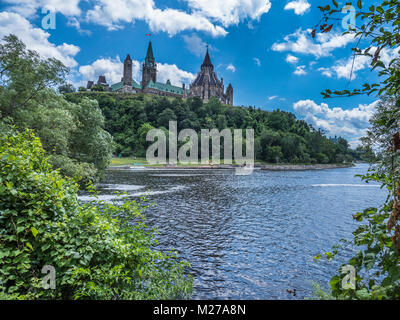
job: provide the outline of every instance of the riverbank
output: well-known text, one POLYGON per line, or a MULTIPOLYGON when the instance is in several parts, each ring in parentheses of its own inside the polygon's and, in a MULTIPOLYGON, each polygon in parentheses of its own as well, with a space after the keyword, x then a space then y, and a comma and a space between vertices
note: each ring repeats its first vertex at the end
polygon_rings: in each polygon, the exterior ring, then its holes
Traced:
MULTIPOLYGON (((353 164, 314 164, 310 165, 304 164, 270 164, 266 165, 256 164, 254 168, 255 170, 278 171, 295 171, 318 170, 334 169, 343 168, 348 168, 354 166, 353 164)), ((159 166, 143 165, 126 165, 118 166, 114 165, 109 167, 108 170, 135 170, 144 169, 171 170, 175 170, 212 169, 219 169, 232 170, 237 168, 241 166, 235 165, 174 165, 159 166)))
POLYGON ((281 165, 277 164, 273 164, 269 165, 262 165, 261 168, 262 170, 275 171, 295 171, 316 170, 334 169, 343 168, 347 168, 352 167, 355 165, 353 164, 323 164, 303 165, 295 164, 297 165, 285 164, 281 165))

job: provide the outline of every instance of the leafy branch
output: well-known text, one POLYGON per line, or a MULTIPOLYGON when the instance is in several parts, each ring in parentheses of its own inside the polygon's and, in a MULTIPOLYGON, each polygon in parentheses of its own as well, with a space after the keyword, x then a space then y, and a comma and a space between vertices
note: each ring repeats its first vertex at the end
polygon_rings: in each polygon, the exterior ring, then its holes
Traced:
MULTIPOLYGON (((364 94, 370 95, 376 93, 378 96, 386 94, 395 94, 399 92, 400 88, 400 78, 399 57, 394 57, 386 66, 382 59, 382 53, 384 48, 397 49, 400 45, 400 2, 395 0, 384 1, 378 6, 371 5, 367 10, 363 10, 362 0, 358 0, 356 5, 359 10, 356 14, 356 18, 369 22, 360 26, 352 25, 343 34, 353 34, 358 41, 353 49, 353 60, 349 80, 350 82, 354 71, 354 63, 357 56, 367 56, 371 58, 370 67, 372 71, 376 69, 379 70, 378 76, 384 79, 379 83, 365 83, 361 88, 350 90, 337 90, 333 91, 328 89, 321 93, 324 98, 341 97, 347 97, 364 94), (370 45, 364 49, 359 48, 363 39, 368 41, 370 45), (373 54, 371 52, 375 50, 373 54)), ((318 28, 322 33, 327 33, 332 31, 334 25, 333 21, 343 21, 336 16, 342 13, 337 2, 332 0, 333 8, 330 5, 318 7, 324 16, 311 32, 313 38, 315 38, 318 28)), ((352 1, 345 4, 352 7, 352 1)))

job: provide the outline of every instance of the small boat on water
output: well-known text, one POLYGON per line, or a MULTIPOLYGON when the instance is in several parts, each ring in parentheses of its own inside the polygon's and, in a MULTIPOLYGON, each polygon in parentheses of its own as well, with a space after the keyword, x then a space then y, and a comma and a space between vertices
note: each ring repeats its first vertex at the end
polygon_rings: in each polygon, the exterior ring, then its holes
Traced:
POLYGON ((130 170, 146 170, 146 167, 142 166, 130 166, 130 170))
POLYGON ((252 165, 245 165, 247 166, 236 167, 235 170, 235 174, 240 176, 241 175, 248 175, 252 174, 255 169, 260 169, 258 168, 254 168, 254 166, 252 165))

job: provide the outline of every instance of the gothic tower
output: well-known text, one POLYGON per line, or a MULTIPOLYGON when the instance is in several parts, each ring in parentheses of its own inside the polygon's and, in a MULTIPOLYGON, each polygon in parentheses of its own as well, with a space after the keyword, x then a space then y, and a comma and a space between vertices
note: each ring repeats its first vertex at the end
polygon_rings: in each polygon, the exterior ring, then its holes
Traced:
POLYGON ((147 86, 150 81, 156 82, 157 78, 157 67, 153 53, 152 44, 150 40, 148 47, 146 57, 144 62, 142 66, 143 67, 142 74, 142 80, 141 84, 143 89, 147 86))
POLYGON ((226 104, 231 105, 233 105, 233 88, 231 84, 229 84, 226 91, 226 104))
POLYGON ((223 79, 219 80, 212 63, 210 57, 208 47, 207 48, 206 54, 200 70, 196 78, 190 86, 189 97, 193 97, 195 96, 200 97, 203 101, 207 102, 212 97, 219 99, 222 103, 231 104, 233 99, 233 90, 232 86, 228 87, 226 96, 224 93, 224 88, 223 79), (228 97, 229 94, 230 99, 228 97))
POLYGON ((129 54, 128 54, 124 61, 123 76, 123 80, 122 78, 123 85, 132 86, 132 64, 132 60, 129 54))

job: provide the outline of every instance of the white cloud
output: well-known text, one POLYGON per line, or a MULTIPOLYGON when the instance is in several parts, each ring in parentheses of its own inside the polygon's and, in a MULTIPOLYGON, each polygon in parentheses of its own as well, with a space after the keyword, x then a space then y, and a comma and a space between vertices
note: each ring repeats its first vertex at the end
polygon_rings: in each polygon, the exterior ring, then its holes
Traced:
POLYGON ((295 112, 314 127, 323 129, 329 136, 341 136, 351 141, 353 147, 356 144, 359 138, 365 135, 366 131, 369 126, 369 121, 373 114, 377 105, 378 101, 376 101, 368 105, 360 105, 351 109, 345 109, 338 107, 330 108, 328 104, 322 103, 319 105, 312 100, 301 100, 293 104, 295 112))
MULTIPOLYGON (((328 77, 332 77, 333 74, 335 74, 337 78, 342 78, 349 79, 354 80, 357 76, 357 72, 364 69, 370 67, 371 61, 371 57, 365 56, 356 56, 355 59, 352 56, 347 59, 343 59, 336 62, 332 67, 328 68, 319 68, 318 70, 322 72, 322 74, 328 77)), ((386 66, 394 58, 398 56, 396 49, 388 49, 384 48, 380 53, 380 59, 386 66)), ((372 47, 370 52, 373 56, 377 49, 376 47, 372 47)))
POLYGON ((325 76, 330 78, 331 76, 332 78, 332 72, 330 68, 320 67, 322 68, 318 68, 318 72, 319 71, 325 76))
MULTIPOLYGON (((83 81, 87 81, 91 80, 96 81, 100 75, 105 75, 108 83, 111 84, 117 83, 121 81, 123 70, 123 64, 118 56, 115 58, 106 58, 98 59, 91 64, 82 66, 79 69, 83 81)), ((134 78, 137 78, 140 70, 140 65, 135 61, 133 64, 133 72, 134 78)))
MULTIPOLYGON (((204 57, 206 51, 207 45, 198 35, 194 34, 190 35, 184 35, 183 38, 187 48, 190 52, 200 57, 204 57)), ((218 49, 210 45, 208 45, 209 50, 214 52, 219 51, 218 49)))
POLYGON ((245 19, 249 18, 255 20, 259 20, 261 16, 269 11, 271 7, 271 2, 268 0, 227 0, 221 1, 199 0, 184 0, 188 3, 189 7, 193 9, 195 13, 198 13, 220 23, 224 26, 227 27, 231 25, 236 25, 245 19))
POLYGON ((319 33, 316 37, 316 39, 312 39, 311 34, 311 29, 303 30, 300 28, 294 33, 284 37, 284 42, 276 43, 272 44, 272 50, 280 52, 288 51, 291 52, 315 56, 317 58, 330 56, 332 51, 338 48, 341 48, 354 41, 354 35, 350 34, 342 35, 338 33, 319 33))
POLYGON ((179 69, 175 64, 169 65, 171 64, 166 64, 158 63, 157 66, 158 72, 157 77, 157 81, 161 82, 165 82, 169 79, 173 85, 180 86, 184 83, 190 83, 195 80, 195 75, 189 72, 179 69))
POLYGON ((244 20, 259 20, 261 16, 270 10, 272 3, 268 0, 230 0, 220 1, 198 0, 185 0, 187 4, 187 9, 175 9, 164 6, 161 10, 153 0, 37 0, 5 0, 8 11, 16 12, 25 17, 36 17, 42 13, 37 10, 44 8, 58 12, 68 17, 71 25, 80 30, 80 23, 84 21, 104 26, 111 30, 123 29, 124 25, 133 23, 137 20, 145 21, 153 32, 165 32, 172 36, 182 31, 189 30, 202 31, 210 34, 214 37, 223 36, 227 34, 225 27, 235 25, 244 20), (78 5, 84 3, 82 8, 78 5))
POLYGON ((273 96, 268 97, 269 102, 270 101, 274 100, 280 96, 275 95, 273 96))
POLYGON ((344 61, 342 60, 338 62, 332 67, 329 69, 336 74, 337 78, 341 78, 350 79, 350 75, 352 75, 351 78, 353 81, 356 77, 356 72, 361 70, 365 68, 369 63, 371 61, 369 57, 363 56, 357 56, 354 60, 354 65, 353 62, 353 58, 349 58, 348 60, 344 61))
POLYGON ((293 64, 297 64, 299 60, 297 57, 290 54, 288 54, 286 58, 286 62, 293 64))
POLYGON ((156 8, 153 0, 96 0, 96 5, 86 13, 86 19, 90 22, 105 26, 110 30, 114 30, 122 28, 122 23, 131 23, 137 20, 145 20, 152 31, 161 31, 166 32, 171 36, 185 30, 194 30, 207 32, 215 37, 220 36, 225 36, 227 33, 225 29, 212 23, 205 17, 196 12, 189 14, 183 11, 167 8, 163 10, 156 8))
POLYGON ((155 9, 146 20, 147 20, 151 30, 156 31, 160 31, 167 32, 171 36, 185 30, 193 30, 202 31, 210 33, 213 37, 224 36, 228 33, 224 28, 214 25, 206 18, 202 16, 195 13, 193 14, 188 14, 182 11, 171 9, 162 10, 158 9, 155 9))
POLYGON ((236 67, 232 64, 230 64, 226 67, 226 71, 227 70, 234 72, 236 71, 236 67))
POLYGON ((260 59, 255 57, 254 59, 253 57, 253 59, 256 64, 256 65, 260 67, 261 65, 260 59))
POLYGON ((90 30, 85 30, 81 28, 81 25, 79 21, 76 17, 72 17, 68 19, 67 24, 67 25, 76 29, 80 34, 84 34, 89 35, 92 33, 90 30))
POLYGON ((304 15, 304 13, 308 11, 311 6, 311 4, 306 0, 295 0, 295 1, 288 2, 284 8, 284 10, 294 10, 295 14, 298 15, 304 15))
POLYGON ((307 66, 303 65, 300 65, 302 66, 297 66, 296 70, 294 72, 295 75, 305 75, 308 73, 305 71, 305 67, 307 66))
POLYGON ((16 13, 8 12, 0 12, 0 39, 11 33, 15 35, 26 44, 27 48, 38 52, 42 57, 47 58, 53 57, 59 60, 69 67, 76 67, 77 63, 74 57, 80 51, 79 47, 72 44, 63 43, 63 44, 57 46, 49 41, 50 34, 46 32, 42 29, 33 27, 28 20, 16 13))
POLYGON ((80 0, 67 0, 69 1, 61 0, 5 0, 4 2, 10 5, 7 9, 18 13, 25 17, 34 16, 37 12, 37 10, 43 8, 54 12, 58 12, 64 15, 69 16, 79 16, 81 13, 81 9, 79 8, 79 4, 80 0))

